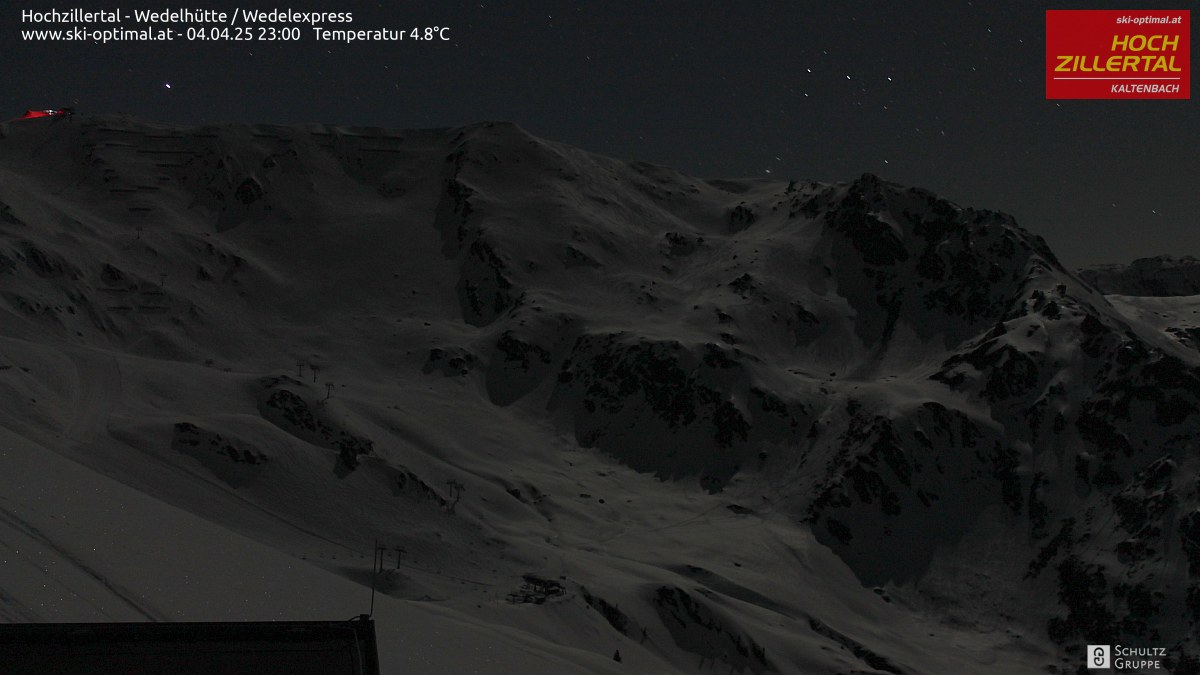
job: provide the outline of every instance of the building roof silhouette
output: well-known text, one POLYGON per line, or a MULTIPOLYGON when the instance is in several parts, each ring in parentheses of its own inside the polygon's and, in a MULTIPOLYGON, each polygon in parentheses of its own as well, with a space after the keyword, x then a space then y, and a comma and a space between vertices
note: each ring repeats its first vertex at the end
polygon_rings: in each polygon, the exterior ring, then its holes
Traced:
POLYGON ((380 672, 373 620, 364 615, 348 621, 207 622, 151 623, 72 623, 0 624, 0 673, 88 673, 93 675, 156 673, 183 675, 221 673, 225 675, 280 673, 295 675, 376 675, 380 672))

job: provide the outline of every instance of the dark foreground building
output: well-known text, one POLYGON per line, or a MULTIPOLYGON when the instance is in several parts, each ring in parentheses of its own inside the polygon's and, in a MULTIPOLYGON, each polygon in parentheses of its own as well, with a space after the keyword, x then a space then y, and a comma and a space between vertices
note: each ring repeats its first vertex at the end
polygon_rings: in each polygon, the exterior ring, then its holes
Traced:
POLYGON ((0 672, 26 675, 86 673, 92 675, 160 673, 176 675, 230 675, 280 673, 295 675, 376 675, 380 673, 373 620, 365 615, 348 621, 257 622, 0 624, 0 672))

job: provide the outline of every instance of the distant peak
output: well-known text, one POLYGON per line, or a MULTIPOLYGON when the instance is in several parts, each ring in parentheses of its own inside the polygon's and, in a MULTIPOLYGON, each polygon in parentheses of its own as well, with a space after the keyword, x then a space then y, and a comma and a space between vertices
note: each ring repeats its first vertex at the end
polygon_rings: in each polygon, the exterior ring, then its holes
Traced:
POLYGON ((1089 266, 1078 271, 1078 275, 1106 294, 1141 296, 1186 296, 1200 293, 1200 260, 1192 256, 1181 256, 1161 255, 1136 259, 1128 264, 1106 264, 1089 266))

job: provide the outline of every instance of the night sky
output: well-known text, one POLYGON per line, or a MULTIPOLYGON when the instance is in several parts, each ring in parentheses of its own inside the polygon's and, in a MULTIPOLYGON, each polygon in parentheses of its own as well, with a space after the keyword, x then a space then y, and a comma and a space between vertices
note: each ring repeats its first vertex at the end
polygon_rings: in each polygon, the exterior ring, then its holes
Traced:
MULTIPOLYGON (((31 43, 21 41, 20 7, 0 7, 0 33, 6 53, 0 61, 0 113, 13 118, 29 107, 75 106, 81 114, 129 113, 150 120, 184 123, 243 122, 320 122, 405 128, 450 126, 482 120, 512 120, 534 134, 604 154, 665 164, 704 177, 765 176, 836 181, 870 172, 900 183, 928 188, 960 204, 1009 212, 1048 241, 1067 266, 1123 261, 1152 254, 1200 255, 1200 112, 1195 101, 1046 101, 1044 76, 1044 4, 1029 2, 855 2, 821 3, 753 1, 456 2, 212 2, 201 0, 180 7, 353 11, 355 29, 449 26, 450 41, 340 44, 316 41, 306 26, 300 42, 142 43, 31 43)), ((165 9, 144 0, 20 3, 26 8, 165 9)), ((1054 3, 1056 9, 1121 9, 1130 2, 1054 3)))

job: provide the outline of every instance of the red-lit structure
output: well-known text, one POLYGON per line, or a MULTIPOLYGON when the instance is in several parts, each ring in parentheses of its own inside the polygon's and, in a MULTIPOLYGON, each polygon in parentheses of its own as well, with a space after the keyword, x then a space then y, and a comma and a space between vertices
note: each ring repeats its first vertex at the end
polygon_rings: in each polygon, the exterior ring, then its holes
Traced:
POLYGON ((47 117, 68 117, 73 114, 73 110, 69 108, 62 108, 60 109, 29 109, 18 119, 31 119, 47 117))

